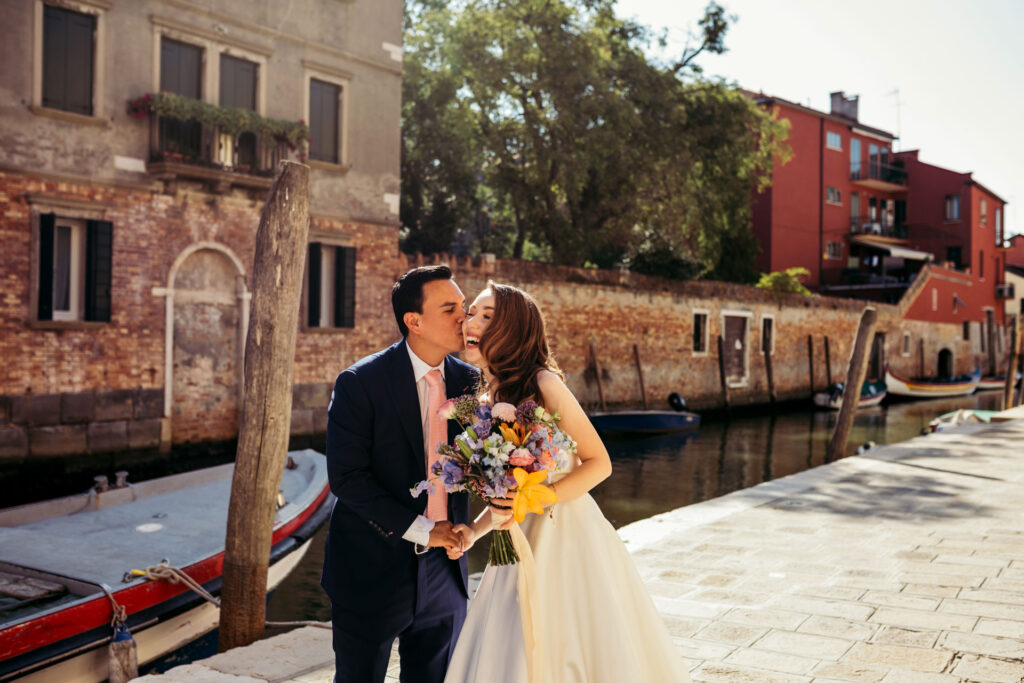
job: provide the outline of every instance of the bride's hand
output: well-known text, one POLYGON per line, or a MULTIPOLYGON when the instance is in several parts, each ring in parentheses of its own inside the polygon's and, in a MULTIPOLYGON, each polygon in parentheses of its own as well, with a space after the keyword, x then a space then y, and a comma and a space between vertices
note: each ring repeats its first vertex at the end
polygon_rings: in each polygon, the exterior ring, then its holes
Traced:
POLYGON ((491 530, 496 529, 505 530, 509 529, 514 522, 512 514, 512 498, 496 498, 489 501, 491 517, 491 530))
POLYGON ((448 558, 452 560, 456 560, 462 557, 472 546, 476 539, 475 534, 471 526, 463 524, 458 524, 453 527, 453 531, 461 536, 462 542, 461 548, 446 548, 448 558))

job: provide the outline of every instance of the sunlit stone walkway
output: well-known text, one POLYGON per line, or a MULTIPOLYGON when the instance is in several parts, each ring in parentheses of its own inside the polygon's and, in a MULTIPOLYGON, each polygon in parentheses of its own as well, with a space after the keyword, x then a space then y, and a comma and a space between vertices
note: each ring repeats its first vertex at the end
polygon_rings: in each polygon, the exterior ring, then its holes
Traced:
MULTIPOLYGON (((884 682, 1024 681, 1024 418, 990 425, 973 424, 886 447, 629 525, 620 529, 695 681, 884 682)), ((334 677, 329 631, 306 628, 142 681, 276 681, 329 682, 334 677)), ((397 661, 393 659, 388 681, 397 681, 397 661)))

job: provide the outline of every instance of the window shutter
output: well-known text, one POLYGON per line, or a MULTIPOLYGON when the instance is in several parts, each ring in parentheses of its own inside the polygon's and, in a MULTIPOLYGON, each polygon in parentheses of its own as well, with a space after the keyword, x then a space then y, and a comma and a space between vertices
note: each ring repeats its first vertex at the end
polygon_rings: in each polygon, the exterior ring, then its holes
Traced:
POLYGON ((356 249, 352 247, 336 247, 335 290, 335 327, 354 327, 355 287, 355 271, 356 249))
POLYGON ((109 322, 111 311, 112 257, 112 223, 105 221, 88 221, 86 235, 85 304, 84 319, 90 321, 109 322))
POLYGON ((38 320, 53 320, 53 260, 55 213, 39 215, 39 261, 38 320))
POLYGON ((94 17, 73 12, 68 25, 68 40, 66 69, 67 73, 65 110, 92 116, 93 73, 94 51, 93 41, 94 27, 94 17))
POLYGON ((309 243, 308 260, 308 295, 307 299, 308 313, 308 327, 320 327, 321 292, 320 291, 322 260, 321 253, 321 243, 309 243))
POLYGON ((54 108, 63 108, 66 77, 67 73, 65 68, 67 44, 66 36, 67 32, 67 11, 46 4, 44 8, 43 69, 43 106, 54 108))

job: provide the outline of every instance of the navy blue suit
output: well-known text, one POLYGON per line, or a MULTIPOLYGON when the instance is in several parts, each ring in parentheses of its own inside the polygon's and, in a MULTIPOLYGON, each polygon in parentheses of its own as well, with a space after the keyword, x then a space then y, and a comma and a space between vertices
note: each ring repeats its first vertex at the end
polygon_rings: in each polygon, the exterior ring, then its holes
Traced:
MULTIPOLYGON (((338 681, 383 681, 392 644, 397 636, 402 660, 402 682, 441 683, 464 617, 468 598, 467 560, 450 561, 441 547, 416 555, 414 544, 401 537, 426 508, 427 494, 413 499, 409 490, 426 476, 423 430, 415 379, 405 340, 354 364, 338 376, 328 414, 326 447, 330 487, 337 499, 331 518, 321 583, 331 600, 338 681)), ((446 394, 450 398, 475 391, 477 370, 450 356, 444 359, 446 394)), ((468 494, 457 493, 448 495, 448 519, 454 524, 470 522, 468 494)), ((449 440, 460 431, 454 422, 449 422, 449 440)))

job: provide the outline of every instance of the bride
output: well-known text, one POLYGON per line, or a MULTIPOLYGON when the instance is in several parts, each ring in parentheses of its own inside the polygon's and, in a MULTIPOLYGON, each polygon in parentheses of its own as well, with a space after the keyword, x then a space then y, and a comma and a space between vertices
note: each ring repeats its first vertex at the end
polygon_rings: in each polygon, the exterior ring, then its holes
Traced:
MULTIPOLYGON (((552 475, 549 484, 558 495, 558 502, 543 514, 530 514, 521 525, 528 545, 517 564, 487 567, 470 608, 445 679, 446 683, 500 682, 505 683, 620 683, 628 681, 677 683, 689 680, 685 667, 622 541, 588 492, 611 474, 611 463, 606 449, 568 386, 550 353, 540 309, 529 295, 514 287, 491 282, 472 304, 463 326, 467 360, 483 368, 485 399, 516 404, 530 398, 563 417, 559 425, 578 443, 578 460, 570 472, 552 475)), ((469 545, 494 528, 511 524, 506 515, 489 507, 463 533, 469 545)), ((457 550, 448 553, 454 559, 462 553, 457 550)))

